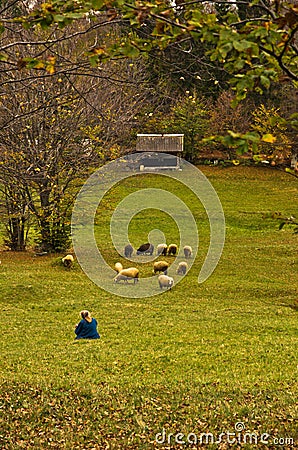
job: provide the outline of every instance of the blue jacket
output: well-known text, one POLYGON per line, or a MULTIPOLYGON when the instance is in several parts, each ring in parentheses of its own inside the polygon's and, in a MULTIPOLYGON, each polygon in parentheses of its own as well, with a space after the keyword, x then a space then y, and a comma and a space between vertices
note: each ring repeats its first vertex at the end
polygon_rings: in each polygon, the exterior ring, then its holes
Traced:
POLYGON ((96 339, 100 338, 100 336, 97 331, 97 321, 93 317, 91 322, 89 322, 84 319, 81 320, 75 329, 76 338, 74 339, 96 339))

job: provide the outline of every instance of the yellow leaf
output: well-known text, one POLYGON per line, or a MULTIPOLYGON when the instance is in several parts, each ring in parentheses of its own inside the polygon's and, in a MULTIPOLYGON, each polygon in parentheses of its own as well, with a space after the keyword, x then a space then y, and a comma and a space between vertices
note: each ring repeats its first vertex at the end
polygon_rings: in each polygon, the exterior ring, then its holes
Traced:
POLYGON ((44 63, 42 61, 38 61, 34 67, 36 69, 40 69, 44 68, 44 63))
POLYGON ((262 141, 270 143, 274 143, 276 141, 276 137, 275 137, 271 134, 266 134, 262 136, 262 141))
POLYGON ((56 57, 49 57, 47 62, 46 65, 46 71, 52 75, 55 71, 55 69, 56 57))

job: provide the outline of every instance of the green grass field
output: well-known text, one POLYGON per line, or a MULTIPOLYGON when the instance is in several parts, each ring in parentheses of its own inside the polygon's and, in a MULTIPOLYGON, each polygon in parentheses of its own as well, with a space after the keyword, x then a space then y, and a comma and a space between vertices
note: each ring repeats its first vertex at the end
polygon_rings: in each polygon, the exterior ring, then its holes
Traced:
MULTIPOLYGON (((189 205, 197 221, 200 237, 199 253, 188 275, 170 291, 149 298, 126 298, 107 293, 89 280, 77 263, 69 271, 61 266, 59 255, 36 257, 29 251, 23 254, 2 251, 0 257, 1 339, 0 374, 0 449, 32 448, 81 449, 152 449, 298 448, 297 413, 297 348, 298 280, 297 235, 289 225, 279 232, 277 220, 263 217, 274 211, 298 217, 298 181, 285 173, 266 169, 239 166, 228 168, 200 167, 216 190, 223 206, 226 222, 226 240, 222 257, 215 271, 205 283, 198 285, 197 277, 209 244, 209 229, 207 217, 199 202, 176 184, 168 183, 167 188, 178 195, 189 205), (74 341, 74 325, 79 319, 79 310, 87 308, 99 322, 100 341, 74 341)), ((102 253, 111 266, 120 258, 112 247, 109 235, 109 220, 117 202, 138 187, 164 187, 162 178, 151 175, 135 180, 134 187, 129 179, 114 188, 104 200, 105 209, 97 214, 95 234, 102 253)), ((163 213, 153 214, 149 211, 138 215, 131 223, 129 229, 134 246, 146 241, 149 230, 161 226, 169 242, 178 240, 177 226, 163 213)), ((151 276, 152 262, 140 266, 142 276, 151 276)))

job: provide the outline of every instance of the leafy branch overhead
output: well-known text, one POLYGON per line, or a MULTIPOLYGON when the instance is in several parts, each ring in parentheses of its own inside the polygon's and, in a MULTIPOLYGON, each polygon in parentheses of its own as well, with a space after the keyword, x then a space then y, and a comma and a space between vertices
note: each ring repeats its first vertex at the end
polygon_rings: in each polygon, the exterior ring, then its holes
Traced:
MULTIPOLYGON (((106 58, 125 57, 134 58, 155 48, 164 49, 178 42, 185 41, 208 44, 209 60, 219 62, 229 75, 229 81, 236 93, 235 102, 239 102, 246 97, 248 91, 254 90, 261 93, 267 90, 273 81, 288 79, 298 83, 298 52, 297 41, 298 19, 298 5, 293 1, 265 2, 261 0, 245 1, 195 1, 185 2, 179 1, 171 3, 167 1, 152 2, 126 2, 122 0, 108 1, 109 0, 71 1, 54 0, 43 4, 37 2, 34 8, 22 14, 7 18, 3 12, 0 32, 5 34, 6 28, 19 22, 27 29, 39 27, 44 31, 55 25, 62 29, 74 22, 88 20, 90 32, 98 22, 102 25, 118 23, 125 27, 120 39, 114 42, 100 42, 87 52, 90 63, 94 66, 106 58)), ((27 67, 42 68, 49 72, 53 71, 53 63, 41 62, 42 58, 38 57, 28 60, 25 56, 22 60, 27 67)), ((9 60, 5 46, 0 49, 2 61, 9 60)), ((72 33, 65 32, 63 39, 71 39, 72 33)))
MULTIPOLYGON (((262 103, 252 114, 252 118, 250 126, 251 130, 245 133, 236 132, 228 129, 224 135, 212 135, 204 138, 203 142, 207 144, 219 143, 226 147, 236 149, 239 154, 251 152, 255 155, 254 158, 256 162, 261 161, 271 162, 272 165, 290 157, 291 153, 291 149, 294 144, 287 133, 287 128, 290 127, 297 130, 297 113, 292 114, 287 120, 279 115, 279 110, 275 108, 266 108, 262 103)), ((291 173, 291 168, 286 170, 291 173)))

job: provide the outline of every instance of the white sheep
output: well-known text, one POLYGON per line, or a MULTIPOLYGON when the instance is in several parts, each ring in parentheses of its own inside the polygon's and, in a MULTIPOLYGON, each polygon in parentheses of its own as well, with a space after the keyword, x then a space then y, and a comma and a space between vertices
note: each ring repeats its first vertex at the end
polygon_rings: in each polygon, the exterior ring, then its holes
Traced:
POLYGON ((119 273, 122 269, 123 271, 123 267, 121 263, 119 262, 115 263, 115 266, 114 266, 117 273, 119 273))
POLYGON ((170 244, 168 248, 168 255, 173 255, 175 256, 177 252, 177 245, 175 244, 170 244))
POLYGON ((66 255, 66 256, 62 258, 62 262, 65 267, 70 268, 72 265, 74 261, 74 257, 70 254, 66 255))
POLYGON ((167 245, 163 243, 164 244, 161 244, 157 245, 157 255, 159 256, 161 255, 166 256, 167 252, 167 245))
POLYGON ((155 261, 153 265, 153 273, 162 272, 163 272, 166 276, 169 265, 166 261, 155 261))
POLYGON ((118 282, 123 281, 126 283, 127 283, 129 279, 133 279, 135 284, 137 281, 138 283, 139 271, 137 268, 132 267, 130 268, 121 270, 115 277, 114 280, 115 283, 120 283, 118 282))
POLYGON ((185 262, 183 261, 178 264, 177 272, 175 272, 179 275, 183 275, 186 274, 188 268, 188 264, 185 262))
POLYGON ((192 254, 192 247, 190 246, 185 245, 183 249, 185 258, 190 258, 192 254))
POLYGON ((161 289, 165 288, 169 288, 170 291, 171 289, 174 284, 174 280, 173 278, 166 275, 159 275, 158 279, 159 285, 161 289))

